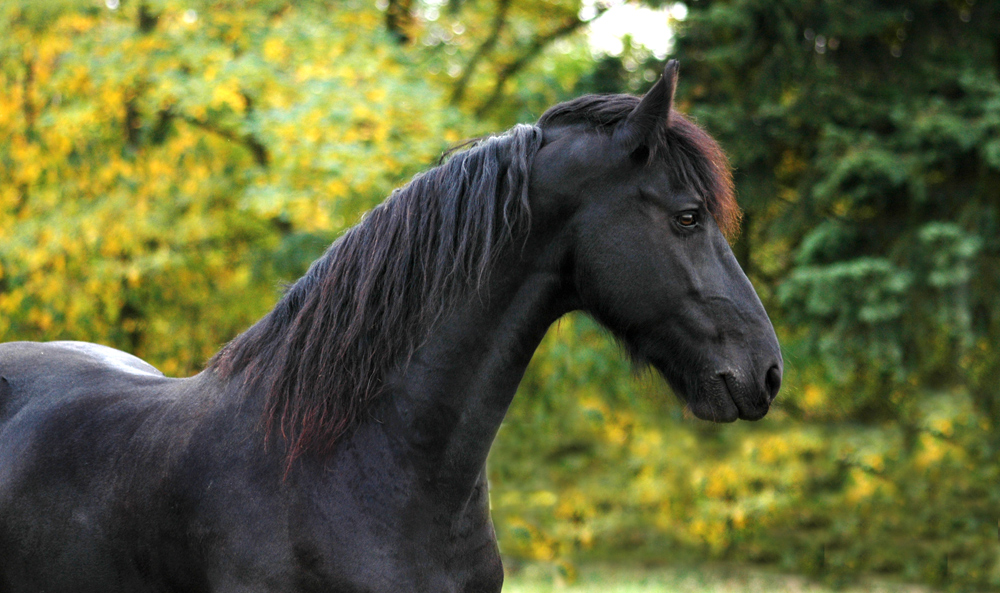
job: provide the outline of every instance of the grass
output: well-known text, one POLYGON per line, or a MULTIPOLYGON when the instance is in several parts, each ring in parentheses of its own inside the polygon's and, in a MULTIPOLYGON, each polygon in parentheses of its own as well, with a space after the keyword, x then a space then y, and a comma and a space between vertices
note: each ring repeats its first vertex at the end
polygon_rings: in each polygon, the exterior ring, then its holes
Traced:
POLYGON ((741 567, 727 566, 669 567, 647 568, 600 565, 580 567, 577 574, 568 579, 559 569, 550 566, 529 564, 508 572, 503 589, 505 593, 747 593, 931 593, 930 589, 918 586, 868 581, 841 588, 835 588, 812 581, 804 577, 768 573, 741 567))

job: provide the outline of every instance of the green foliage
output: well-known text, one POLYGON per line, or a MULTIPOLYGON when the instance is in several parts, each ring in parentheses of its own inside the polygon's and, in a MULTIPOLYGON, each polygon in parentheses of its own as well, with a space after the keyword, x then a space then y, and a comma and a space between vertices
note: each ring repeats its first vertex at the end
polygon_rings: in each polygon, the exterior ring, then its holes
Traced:
POLYGON ((641 567, 627 564, 619 565, 594 564, 582 567, 578 574, 566 575, 558 569, 554 570, 542 563, 528 565, 509 572, 504 581, 504 593, 730 593, 794 591, 804 593, 923 593, 923 589, 870 580, 849 588, 825 586, 800 576, 774 574, 738 566, 722 566, 714 564, 694 563, 685 566, 667 567, 641 567))
POLYGON ((774 410, 765 422, 718 427, 693 420, 664 398, 666 387, 659 380, 623 381, 629 367, 588 318, 574 317, 562 322, 536 357, 500 433, 491 464, 492 504, 503 551, 512 557, 550 563, 562 574, 573 575, 571 560, 622 558, 654 562, 712 558, 761 564, 841 583, 865 574, 891 575, 898 579, 942 586, 996 587, 1000 582, 994 517, 1000 498, 993 487, 1000 473, 988 443, 990 434, 966 390, 896 393, 885 404, 905 409, 906 422, 846 423, 841 419, 859 414, 841 390, 807 376, 788 376, 793 403, 774 410), (904 405, 910 398, 919 398, 919 405, 904 405))
POLYGON ((457 113, 447 107, 443 92, 423 81, 411 58, 384 38, 378 10, 356 2, 328 15, 321 4, 269 4, 252 10, 166 2, 122 5, 118 10, 10 3, 3 7, 2 85, 11 91, 0 98, 0 179, 0 208, 0 339, 85 339, 118 346, 150 360, 170 375, 194 371, 225 341, 264 313, 274 300, 278 280, 293 280, 334 236, 413 173, 428 166, 444 148, 464 137, 457 113))

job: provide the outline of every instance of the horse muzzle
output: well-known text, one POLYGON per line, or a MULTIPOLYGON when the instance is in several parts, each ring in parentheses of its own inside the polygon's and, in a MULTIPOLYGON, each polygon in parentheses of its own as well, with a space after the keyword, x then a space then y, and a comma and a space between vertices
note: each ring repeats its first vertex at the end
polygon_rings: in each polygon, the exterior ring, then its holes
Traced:
POLYGON ((696 417, 715 422, 732 422, 738 419, 749 420, 759 420, 766 415, 780 388, 782 376, 781 362, 775 362, 767 367, 765 371, 753 373, 760 376, 751 376, 748 372, 731 369, 722 370, 700 382, 699 388, 688 396, 688 407, 696 417))

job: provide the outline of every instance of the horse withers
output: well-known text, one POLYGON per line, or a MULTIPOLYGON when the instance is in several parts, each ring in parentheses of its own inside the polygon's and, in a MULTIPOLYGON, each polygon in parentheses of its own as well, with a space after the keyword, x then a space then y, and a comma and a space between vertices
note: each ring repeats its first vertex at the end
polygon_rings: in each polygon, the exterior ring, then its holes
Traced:
POLYGON ((714 139, 671 108, 677 69, 670 61, 661 80, 641 99, 627 95, 587 96, 552 107, 537 122, 479 142, 405 185, 335 242, 264 318, 223 348, 194 378, 170 379, 137 358, 106 347, 76 342, 0 344, 0 593, 105 593, 243 591, 427 592, 499 592, 504 574, 489 511, 485 466, 487 454, 532 354, 551 323, 569 311, 584 310, 610 329, 634 358, 657 368, 696 416, 717 422, 764 417, 781 384, 782 360, 772 324, 726 242, 740 222, 727 161, 714 139))

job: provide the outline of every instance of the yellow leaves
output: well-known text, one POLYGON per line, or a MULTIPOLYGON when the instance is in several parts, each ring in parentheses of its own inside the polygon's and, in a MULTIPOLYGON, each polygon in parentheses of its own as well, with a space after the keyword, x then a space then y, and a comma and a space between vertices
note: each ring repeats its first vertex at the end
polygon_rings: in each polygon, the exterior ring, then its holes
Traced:
POLYGON ((190 108, 190 113, 195 120, 201 121, 205 121, 207 117, 207 110, 206 106, 202 105, 196 105, 190 108))
POLYGON ((365 92, 365 98, 367 102, 378 104, 382 103, 386 100, 388 93, 384 87, 374 87, 365 92))
POLYGON ((162 37, 155 35, 141 35, 143 36, 129 38, 122 49, 127 52, 132 52, 143 55, 149 54, 167 47, 166 42, 162 37))
MULTIPOLYGON (((642 505, 657 505, 664 501, 664 489, 661 476, 658 476, 652 467, 647 466, 642 468, 634 481, 633 487, 636 498, 642 505)), ((666 505, 665 509, 660 509, 669 511, 669 501, 666 501, 666 505)))
POLYGON ((944 442, 930 434, 923 433, 919 436, 920 450, 915 460, 917 467, 924 469, 928 469, 941 462, 944 458, 950 447, 944 442))
POLYGON ((598 420, 603 421, 611 416, 611 409, 604 400, 592 394, 591 394, 580 399, 579 404, 584 411, 597 418, 598 420))
POLYGON ((880 452, 869 452, 860 456, 860 459, 862 466, 875 473, 881 473, 885 468, 885 456, 880 452))
MULTIPOLYGON (((314 80, 318 80, 335 77, 334 70, 329 64, 312 62, 306 62, 299 65, 295 71, 295 78, 298 83, 314 80)), ((336 59, 335 55, 330 58, 336 59)))
POLYGON ((180 361, 175 358, 168 358, 160 364, 159 368, 166 376, 178 376, 182 367, 180 361))
POLYGON ((14 172, 14 182, 18 184, 28 185, 32 185, 40 178, 42 171, 42 164, 36 160, 27 159, 23 161, 21 166, 18 170, 14 172))
POLYGON ((828 403, 827 395, 825 389, 815 384, 808 384, 803 391, 801 400, 801 404, 806 411, 817 410, 823 409, 828 403))
POLYGON ((554 492, 547 490, 542 490, 532 493, 528 498, 528 504, 532 506, 549 507, 554 506, 558 500, 557 496, 554 492))
POLYGON ((358 30, 371 31, 377 30, 380 25, 380 17, 377 12, 369 10, 351 10, 347 11, 339 11, 336 15, 342 26, 353 27, 358 30))
POLYGON ((6 292, 0 292, 0 312, 5 313, 0 319, 5 318, 9 319, 14 314, 21 310, 25 295, 24 291, 8 291, 6 292))
POLYGON ((520 517, 511 517, 505 529, 512 534, 522 555, 534 560, 543 561, 550 561, 554 559, 559 544, 555 539, 541 531, 520 517))
MULTIPOLYGON (((0 126, 9 127, 14 127, 14 122, 15 118, 22 119, 19 117, 23 112, 23 101, 22 88, 7 82, 3 93, 0 93, 0 126)), ((24 122, 17 122, 22 125, 24 122)))
POLYGON ((191 196, 195 196, 201 193, 201 188, 204 183, 213 173, 208 166, 200 162, 184 166, 185 173, 184 178, 180 184, 180 189, 183 194, 191 196))
MULTIPOLYGON (((332 234, 383 197, 403 178, 430 164, 449 142, 442 138, 447 122, 444 93, 429 86, 421 73, 399 65, 400 52, 370 33, 381 26, 381 13, 369 5, 338 9, 320 21, 305 8, 290 7, 279 16, 264 17, 258 9, 200 11, 194 24, 184 17, 186 8, 167 3, 154 32, 137 36, 133 23, 105 12, 67 10, 45 31, 15 26, 9 37, 19 41, 0 76, 0 136, 0 259, 5 288, 0 297, 0 338, 71 337, 127 346, 137 333, 140 351, 169 374, 196 369, 219 345, 263 313, 273 300, 278 280, 267 256, 286 232, 332 234), (272 166, 261 172, 244 138, 251 137, 267 149, 272 166), (120 314, 125 302, 141 308, 141 319, 120 314), (26 63, 32 66, 33 79, 26 84, 26 63), (253 115, 247 114, 247 96, 253 99, 253 115), (292 225, 279 231, 273 219, 292 225)), ((551 504, 553 490, 542 489, 530 499, 536 504, 551 504)))
POLYGON ((725 524, 718 521, 711 521, 699 518, 694 520, 690 524, 690 533, 693 539, 701 542, 717 553, 721 551, 728 545, 730 540, 728 536, 725 524))
POLYGON ((758 463, 772 465, 784 458, 788 448, 786 443, 784 437, 777 435, 767 435, 757 439, 748 439, 744 442, 743 453, 758 463))
POLYGON ((954 422, 952 418, 939 417, 931 420, 930 425, 931 429, 938 434, 944 437, 951 437, 954 433, 954 422))
POLYGON ((35 285, 34 290, 35 295, 43 302, 51 302, 64 295, 65 286, 58 270, 46 270, 44 273, 35 275, 32 279, 35 285))
POLYGON ((632 454, 640 458, 644 458, 662 449, 663 445, 663 436, 661 431, 640 426, 634 429, 632 436, 631 450, 632 454))
POLYGON ((708 474, 704 487, 704 494, 710 498, 722 498, 728 496, 732 496, 738 488, 741 478, 731 466, 726 465, 717 468, 708 474))
POLYGON ((576 520, 593 514, 593 510, 590 500, 578 489, 572 489, 563 493, 554 512, 556 517, 563 521, 567 521, 576 520))
POLYGON ((628 433, 624 425, 613 423, 609 423, 606 428, 605 432, 607 441, 615 445, 623 445, 628 437, 628 433))
POLYGON ((237 113, 242 113, 245 107, 245 101, 239 89, 239 82, 234 80, 227 83, 215 86, 212 92, 212 96, 210 106, 214 108, 220 108, 227 107, 237 113))
POLYGON ((64 34, 81 34, 89 31, 96 25, 97 21, 94 17, 84 13, 70 12, 60 17, 55 29, 64 34))
POLYGON ((539 539, 532 540, 531 545, 530 558, 537 561, 543 561, 545 562, 553 560, 555 558, 557 546, 555 541, 551 539, 539 539))
POLYGON ((50 153, 49 158, 58 157, 65 157, 70 153, 73 147, 73 143, 70 137, 64 133, 60 133, 55 130, 49 130, 44 135, 44 142, 47 148, 50 153))
POLYGON ((283 40, 278 38, 272 37, 265 41, 262 52, 265 59, 272 62, 282 62, 286 60, 289 54, 289 49, 283 40))
POLYGON ((27 317, 27 321, 40 329, 44 332, 48 331, 53 326, 53 316, 49 311, 41 309, 37 307, 34 307, 29 310, 27 317))
MULTIPOLYGON (((558 496, 552 490, 540 490, 524 493, 516 490, 512 490, 504 493, 497 503, 498 507, 551 507, 556 505, 559 500, 558 496)), ((564 500, 559 509, 563 509, 568 500, 564 500)))
MULTIPOLYGON (((125 277, 129 288, 134 288, 138 287, 141 279, 141 273, 137 266, 131 265, 126 268, 125 277)), ((126 331, 129 331, 126 327, 126 331)))
POLYGON ((90 92, 92 88, 91 72, 84 64, 76 64, 69 67, 63 79, 62 84, 66 92, 72 94, 86 94, 90 92))
POLYGON ((782 187, 778 189, 778 195, 783 202, 789 203, 793 204, 799 202, 799 193, 796 189, 787 187, 782 187))
POLYGON ((117 233, 109 232, 103 234, 99 254, 106 258, 114 257, 121 253, 122 249, 122 243, 117 233))
MULTIPOLYGON (((331 198, 336 199, 344 197, 349 192, 349 186, 343 179, 337 178, 333 178, 327 181, 325 191, 331 198)), ((342 223, 336 226, 341 226, 344 224, 342 223)))
POLYGON ((296 200, 288 203, 287 212, 291 220, 295 226, 309 232, 327 231, 332 229, 332 219, 327 209, 323 207, 323 204, 314 200, 304 200, 296 200))
POLYGON ((44 161, 42 157, 42 147, 37 144, 27 142, 23 136, 16 136, 8 143, 8 155, 15 162, 11 172, 15 185, 32 185, 40 178, 44 161))
POLYGON ((747 525, 747 517, 746 513, 742 507, 736 507, 733 511, 730 517, 732 524, 735 529, 744 529, 747 525))
POLYGON ((869 499, 878 491, 880 485, 879 480, 868 473, 858 468, 852 468, 849 473, 851 481, 846 493, 846 500, 855 504, 860 503, 869 499))
POLYGON ((833 202, 831 210, 837 217, 844 217, 848 215, 853 207, 853 201, 848 199, 838 199, 833 202))
POLYGON ((237 288, 241 288, 249 286, 253 280, 252 271, 249 266, 241 265, 236 267, 232 271, 230 282, 231 285, 237 288))
POLYGON ((789 178, 801 173, 807 169, 808 163, 793 151, 788 150, 783 153, 780 161, 775 171, 778 176, 782 178, 789 178))

